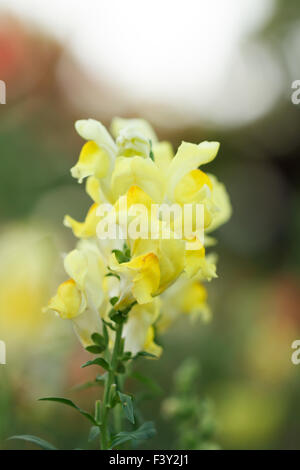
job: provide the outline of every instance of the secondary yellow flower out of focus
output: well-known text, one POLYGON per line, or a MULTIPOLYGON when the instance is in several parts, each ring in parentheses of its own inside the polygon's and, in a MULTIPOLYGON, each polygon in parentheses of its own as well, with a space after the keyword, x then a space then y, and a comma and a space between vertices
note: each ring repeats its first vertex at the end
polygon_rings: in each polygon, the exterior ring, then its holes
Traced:
MULTIPOLYGON (((51 337, 56 336, 59 329, 52 320, 52 316, 41 315, 41 309, 49 297, 56 278, 55 273, 55 266, 58 256, 55 245, 49 235, 49 228, 33 222, 11 224, 2 228, 0 239, 0 256, 1 260, 0 271, 0 339, 6 342, 8 348, 15 356, 19 365, 23 364, 31 351, 43 348, 51 337), (44 341, 46 336, 48 340, 44 341)), ((55 234, 59 243, 59 234, 55 234)))

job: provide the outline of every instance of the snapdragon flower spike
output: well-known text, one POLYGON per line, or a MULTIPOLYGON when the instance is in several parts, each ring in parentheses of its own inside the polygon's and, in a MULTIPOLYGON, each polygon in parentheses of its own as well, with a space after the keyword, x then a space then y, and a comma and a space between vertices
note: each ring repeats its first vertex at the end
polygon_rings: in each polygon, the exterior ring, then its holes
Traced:
POLYGON ((200 315, 208 319, 210 314, 204 282, 216 277, 216 260, 205 249, 215 241, 209 234, 229 219, 231 214, 231 205, 224 185, 213 175, 204 172, 203 167, 215 158, 219 149, 219 142, 203 142, 199 144, 182 142, 175 154, 169 142, 159 142, 151 125, 144 120, 114 118, 111 127, 111 133, 98 121, 91 119, 77 121, 75 127, 80 136, 86 140, 77 162, 71 170, 72 176, 81 182, 86 179, 86 191, 93 201, 84 221, 78 222, 69 216, 65 217, 64 224, 71 229, 78 240, 77 245, 65 258, 64 264, 69 279, 59 287, 57 293, 49 302, 49 307, 63 318, 72 320, 76 332, 85 347, 92 346, 95 334, 102 335, 104 325, 110 325, 108 346, 113 345, 115 332, 113 324, 122 321, 125 350, 134 354, 143 351, 159 356, 162 350, 155 342, 156 325, 161 332, 181 313, 194 317, 200 315), (169 222, 170 239, 166 239, 162 234, 166 225, 152 209, 153 205, 165 203, 169 206, 175 203, 182 207, 189 203, 193 208, 202 203, 204 210, 204 241, 198 237, 200 226, 194 210, 184 217, 190 217, 191 233, 178 236, 178 228, 173 220, 169 222), (111 204, 116 214, 116 225, 124 235, 107 240, 97 237, 98 226, 113 214, 102 216, 100 210, 106 202, 111 204), (125 231, 122 222, 125 211, 128 219, 138 225, 147 217, 157 228, 156 237, 134 237, 125 231), (146 215, 135 214, 130 210, 137 203, 146 208, 146 215), (193 249, 187 248, 187 242, 193 242, 193 249), (125 197, 127 202, 126 210, 123 204, 125 197))

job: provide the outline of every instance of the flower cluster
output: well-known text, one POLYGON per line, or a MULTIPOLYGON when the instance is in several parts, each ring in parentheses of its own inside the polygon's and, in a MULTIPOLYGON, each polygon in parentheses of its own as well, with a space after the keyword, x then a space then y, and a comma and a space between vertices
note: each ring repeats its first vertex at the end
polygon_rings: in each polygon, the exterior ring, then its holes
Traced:
MULTIPOLYGON (((203 142, 198 145, 182 142, 175 155, 169 142, 159 142, 151 126, 145 120, 114 118, 111 127, 111 133, 98 121, 91 119, 77 121, 75 127, 80 136, 87 141, 82 148, 78 161, 70 172, 80 183, 85 179, 86 191, 93 201, 83 222, 79 222, 66 215, 64 224, 71 228, 78 241, 76 248, 65 256, 64 266, 69 278, 59 286, 56 294, 50 301, 48 307, 63 318, 72 320, 76 331, 85 348, 93 344, 92 334, 103 332, 103 326, 122 319, 124 326, 122 333, 125 342, 124 349, 134 354, 144 351, 156 356, 160 355, 161 347, 155 343, 156 331, 162 331, 180 314, 202 315, 207 319, 210 314, 204 282, 216 277, 215 256, 206 254, 206 247, 215 242, 209 234, 228 220, 231 214, 231 207, 224 185, 214 176, 203 172, 199 167, 210 162, 216 157, 219 147, 218 142, 203 142), (191 231, 178 236, 176 220, 169 220, 170 238, 163 237, 165 223, 158 214, 153 217, 152 204, 176 204, 182 207, 186 204, 190 205, 191 231), (136 203, 144 206, 148 216, 156 219, 156 237, 132 237, 124 231, 122 224, 124 213, 137 225, 141 223, 141 215, 129 211, 136 203), (104 217, 100 207, 109 203, 117 215, 116 223, 124 234, 114 239, 98 239, 97 227, 104 217), (199 228, 194 209, 200 204, 203 208, 204 241, 199 235, 199 228), (192 250, 186 242, 193 242, 192 250)), ((113 345, 113 327, 110 331, 109 343, 113 345)))

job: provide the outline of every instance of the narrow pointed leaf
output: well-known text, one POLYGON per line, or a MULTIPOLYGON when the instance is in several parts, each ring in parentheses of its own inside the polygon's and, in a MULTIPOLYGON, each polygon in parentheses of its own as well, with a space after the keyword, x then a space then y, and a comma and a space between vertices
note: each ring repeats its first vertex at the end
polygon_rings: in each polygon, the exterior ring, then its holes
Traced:
POLYGON ((57 402, 73 408, 77 410, 80 414, 86 418, 95 425, 97 425, 97 424, 93 416, 89 413, 77 406, 75 403, 68 399, 59 397, 47 397, 43 398, 40 398, 39 401, 46 401, 57 402))
POLYGON ((36 436, 30 435, 14 435, 16 436, 12 436, 7 440, 12 440, 16 439, 21 440, 28 442, 34 443, 35 444, 44 450, 58 450, 57 448, 50 443, 36 436))
POLYGON ((93 354, 100 354, 105 350, 105 346, 95 345, 89 345, 91 346, 87 346, 85 349, 89 352, 93 354))
POLYGON ((99 346, 103 348, 103 350, 105 349, 107 344, 106 343, 104 336, 103 336, 98 333, 94 333, 93 335, 92 333, 91 339, 94 341, 95 345, 99 346))
POLYGON ((92 426, 90 430, 88 441, 88 442, 92 442, 93 441, 99 436, 100 432, 100 428, 97 426, 92 426))
POLYGON ((133 408, 132 397, 126 394, 119 392, 118 393, 119 397, 121 402, 124 413, 127 419, 133 424, 135 423, 134 414, 133 408))
POLYGON ((136 359, 140 357, 147 357, 156 358, 157 360, 157 356, 154 355, 145 351, 141 351, 137 353, 133 358, 134 359, 136 359))
POLYGON ((109 370, 110 368, 109 364, 102 358, 96 358, 96 359, 89 361, 82 365, 81 368, 84 368, 92 365, 96 365, 100 366, 106 370, 109 370))
POLYGON ((130 432, 121 432, 114 436, 114 437, 111 443, 111 448, 113 448, 128 441, 133 440, 139 441, 140 440, 144 440, 148 439, 152 437, 156 434, 156 431, 153 422, 145 422, 144 424, 140 426, 137 430, 130 432))

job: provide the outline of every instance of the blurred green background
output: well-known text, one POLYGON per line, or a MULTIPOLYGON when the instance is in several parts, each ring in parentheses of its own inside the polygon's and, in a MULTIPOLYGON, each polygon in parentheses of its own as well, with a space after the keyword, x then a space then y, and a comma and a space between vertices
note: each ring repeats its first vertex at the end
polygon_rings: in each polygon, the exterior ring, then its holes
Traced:
MULTIPOLYGON (((224 449, 300 449, 300 368, 291 363, 291 343, 300 337, 300 189, 299 185, 300 121, 300 106, 291 103, 292 82, 300 78, 300 4, 297 0, 266 2, 271 7, 268 17, 238 43, 246 65, 246 75, 242 65, 233 61, 221 94, 225 101, 211 100, 211 116, 192 112, 186 120, 187 109, 164 103, 131 98, 135 91, 123 89, 116 93, 118 77, 111 80, 107 69, 95 80, 75 57, 67 41, 59 40, 42 24, 30 22, 21 2, 13 2, 15 8, 11 12, 4 8, 0 20, 0 78, 7 84, 7 105, 0 105, 0 145, 1 167, 0 202, 0 338, 7 344, 7 365, 0 365, 0 448, 30 448, 20 443, 5 440, 12 434, 37 434, 62 448, 85 448, 89 427, 75 412, 56 405, 36 402, 39 396, 69 396, 85 407, 89 406, 102 390, 71 390, 75 385, 88 379, 91 373, 79 369, 86 357, 67 323, 41 313, 41 309, 64 276, 60 254, 73 247, 74 239, 61 223, 65 212, 80 220, 85 213, 90 200, 71 177, 69 169, 77 159, 82 143, 73 128, 74 120, 83 117, 94 117, 108 125, 114 115, 145 117, 152 122, 160 138, 168 139, 176 146, 182 141, 218 140, 222 143, 220 153, 208 170, 225 182, 232 200, 233 218, 218 233, 218 279, 207 286, 214 315, 211 323, 191 325, 187 317, 182 317, 160 340, 165 352, 159 361, 145 361, 136 365, 160 384, 162 391, 141 405, 143 414, 156 422, 159 433, 147 446, 158 449, 174 449, 178 440, 176 427, 164 412, 165 398, 174 393, 173 375, 185 358, 194 357, 201 366, 201 374, 194 384, 200 399, 208 397, 213 401, 216 424, 215 441, 224 449), (268 60, 272 61, 272 71, 264 69, 268 60), (263 105, 267 93, 272 97, 263 105)), ((172 4, 164 35, 172 29, 172 4)), ((145 32, 156 27, 139 17, 145 24, 145 32)), ((137 391, 135 381, 129 381, 129 391, 137 391)), ((205 2, 199 2, 199 13, 205 12, 205 2)), ((202 61, 200 51, 198 57, 191 55, 191 61, 202 61)), ((201 100, 195 91, 194 99, 195 107, 201 100)), ((239 2, 230 2, 233 14, 239 2)), ((132 74, 139 74, 139 61, 132 74)), ((178 94, 184 97, 185 90, 178 88, 178 94)), ((221 35, 223 31, 215 30, 211 35, 221 35)), ((202 86, 204 93, 210 89, 208 84, 202 86)), ((188 1, 184 13, 190 15, 188 1)), ((68 20, 62 17, 60 27, 68 20)), ((209 49, 211 39, 203 46, 209 49)), ((188 43, 183 54, 189 54, 188 43)), ((213 73, 216 59, 211 64, 213 73)))

